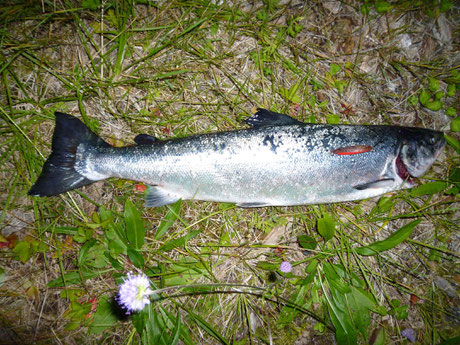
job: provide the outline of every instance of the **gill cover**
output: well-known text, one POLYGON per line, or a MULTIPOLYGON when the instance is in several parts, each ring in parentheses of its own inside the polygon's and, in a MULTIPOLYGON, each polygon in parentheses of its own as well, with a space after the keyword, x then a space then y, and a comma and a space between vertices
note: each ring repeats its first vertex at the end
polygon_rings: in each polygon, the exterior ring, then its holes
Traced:
POLYGON ((414 177, 422 177, 435 161, 439 154, 442 150, 446 142, 443 133, 441 132, 426 129, 414 128, 402 128, 403 143, 400 154, 401 159, 410 175, 414 177))

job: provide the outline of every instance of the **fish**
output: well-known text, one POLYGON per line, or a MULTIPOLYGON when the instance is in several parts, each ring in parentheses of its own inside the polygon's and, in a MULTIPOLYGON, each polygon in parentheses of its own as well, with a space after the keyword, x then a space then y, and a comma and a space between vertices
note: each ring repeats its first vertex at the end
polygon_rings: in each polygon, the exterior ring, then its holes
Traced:
POLYGON ((287 115, 260 108, 244 122, 250 127, 236 130, 192 135, 185 137, 162 140, 147 134, 139 134, 134 139, 135 145, 114 148, 88 128, 76 117, 60 112, 55 113, 56 123, 52 141, 52 152, 44 164, 41 174, 28 193, 33 196, 54 196, 99 181, 114 177, 138 181, 147 185, 145 207, 157 207, 173 203, 181 199, 233 203, 240 207, 287 206, 332 203, 367 199, 402 189, 411 188, 415 185, 415 179, 424 175, 436 160, 446 143, 442 132, 429 129, 388 125, 355 125, 307 124, 287 115))

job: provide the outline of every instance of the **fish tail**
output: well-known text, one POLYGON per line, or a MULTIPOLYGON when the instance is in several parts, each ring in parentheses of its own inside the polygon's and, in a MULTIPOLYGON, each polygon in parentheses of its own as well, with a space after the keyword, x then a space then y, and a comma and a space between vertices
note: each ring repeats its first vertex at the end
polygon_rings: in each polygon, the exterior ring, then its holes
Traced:
POLYGON ((55 112, 56 124, 52 141, 52 150, 51 154, 44 164, 41 174, 27 194, 37 196, 50 196, 59 194, 96 182, 95 180, 88 179, 76 170, 77 153, 79 145, 83 144, 88 147, 94 146, 111 147, 87 127, 77 118, 64 113, 55 112))

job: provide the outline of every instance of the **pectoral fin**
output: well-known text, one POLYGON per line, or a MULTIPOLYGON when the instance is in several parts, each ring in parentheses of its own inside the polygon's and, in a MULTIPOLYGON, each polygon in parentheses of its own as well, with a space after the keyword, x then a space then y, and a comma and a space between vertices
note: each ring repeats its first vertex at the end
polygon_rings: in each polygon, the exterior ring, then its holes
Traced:
POLYGON ((390 178, 385 178, 387 179, 383 179, 364 184, 354 186, 353 188, 358 189, 356 190, 376 189, 384 188, 392 186, 394 183, 394 179, 390 178))
POLYGON ((165 205, 174 203, 180 199, 181 199, 181 196, 171 192, 159 186, 148 186, 146 194, 145 207, 157 207, 165 205))

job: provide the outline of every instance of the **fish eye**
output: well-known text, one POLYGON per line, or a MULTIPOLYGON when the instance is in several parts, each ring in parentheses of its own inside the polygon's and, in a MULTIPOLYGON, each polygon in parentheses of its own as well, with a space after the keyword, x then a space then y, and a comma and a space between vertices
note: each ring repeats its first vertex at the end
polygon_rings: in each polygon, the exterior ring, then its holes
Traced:
POLYGON ((430 144, 435 144, 436 140, 437 139, 433 136, 430 136, 429 141, 430 144))

